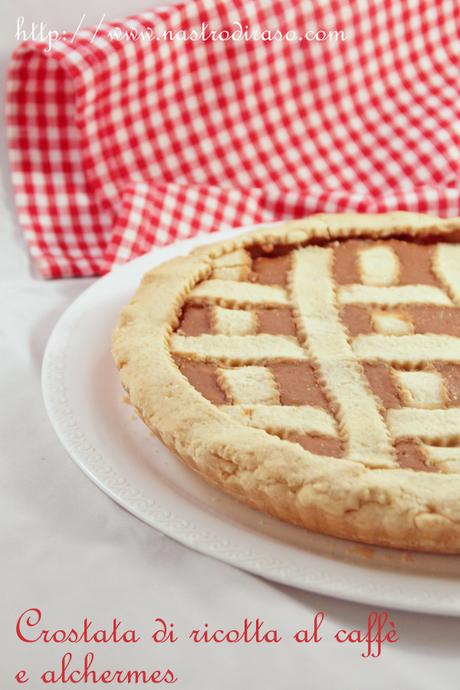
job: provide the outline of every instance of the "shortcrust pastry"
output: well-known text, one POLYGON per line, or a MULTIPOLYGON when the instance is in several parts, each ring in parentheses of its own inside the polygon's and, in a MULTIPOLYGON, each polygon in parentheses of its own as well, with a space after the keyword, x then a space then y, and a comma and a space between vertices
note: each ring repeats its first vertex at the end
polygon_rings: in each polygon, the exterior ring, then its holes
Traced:
POLYGON ((460 235, 460 219, 442 219, 399 211, 386 214, 323 214, 237 236, 230 241, 208 245, 147 272, 132 302, 122 310, 113 338, 113 355, 129 398, 148 427, 190 467, 225 491, 253 507, 311 530, 376 545, 448 553, 460 553, 460 235))

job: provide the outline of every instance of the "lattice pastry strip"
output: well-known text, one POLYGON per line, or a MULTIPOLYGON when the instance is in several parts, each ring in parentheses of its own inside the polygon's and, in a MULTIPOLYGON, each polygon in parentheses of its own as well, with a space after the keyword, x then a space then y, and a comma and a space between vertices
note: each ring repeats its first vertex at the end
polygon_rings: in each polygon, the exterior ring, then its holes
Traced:
POLYGON ((422 286, 416 285, 412 285, 385 287, 377 287, 368 285, 354 284, 341 286, 338 291, 338 299, 341 304, 370 304, 387 307, 393 307, 404 304, 431 304, 441 306, 452 306, 452 302, 446 294, 438 288, 426 285, 422 286))
POLYGON ((446 288, 451 297, 456 304, 460 305, 460 245, 456 245, 441 243, 437 246, 434 257, 433 267, 441 282, 446 288))
POLYGON ((454 447, 432 446, 424 443, 423 448, 424 454, 426 458, 427 465, 433 467, 439 471, 447 473, 460 473, 460 445, 454 447))
POLYGON ((242 336, 255 334, 257 329, 257 316, 255 312, 250 310, 231 309, 215 306, 212 309, 211 321, 214 333, 224 335, 238 335, 242 336))
POLYGON ((171 340, 171 348, 174 354, 199 359, 205 361, 214 361, 232 364, 255 364, 266 361, 287 360, 301 360, 307 358, 304 350, 293 337, 263 334, 248 336, 240 336, 212 335, 206 334, 199 336, 183 336, 175 334, 171 340))
POLYGON ((328 437, 337 438, 337 431, 334 419, 330 414, 320 408, 309 406, 282 406, 278 407, 271 405, 233 405, 231 406, 222 406, 221 409, 226 413, 244 424, 266 430, 270 433, 288 436, 292 434, 305 435, 309 434, 328 437))
POLYGON ((214 266, 212 278, 216 279, 233 280, 246 280, 249 278, 251 270, 251 258, 248 252, 242 249, 239 249, 217 258, 213 262, 214 266))
POLYGON ((387 423, 392 434, 395 439, 412 438, 418 438, 432 443, 447 444, 453 442, 460 443, 460 407, 452 407, 445 409, 420 409, 412 408, 390 409, 387 413, 387 423))
POLYGON ((362 250, 358 254, 358 259, 362 281, 364 285, 373 286, 389 286, 394 285, 397 281, 399 273, 399 262, 393 248, 382 245, 377 246, 362 250))
POLYGON ((283 306, 289 303, 285 290, 279 287, 274 286, 262 285, 255 283, 216 279, 214 280, 204 281, 192 290, 189 296, 189 301, 193 304, 201 304, 209 302, 219 304, 223 306, 239 307, 252 306, 283 306))
POLYGON ((408 336, 360 335, 353 339, 353 349, 356 356, 360 359, 367 361, 382 361, 400 365, 417 366, 433 361, 448 362, 460 362, 460 338, 448 335, 417 334, 408 336))
POLYGON ((402 371, 394 370, 393 374, 400 386, 402 398, 405 403, 408 407, 425 408, 439 408, 443 406, 447 398, 447 393, 444 386, 442 377, 438 372, 432 371, 402 371))
POLYGON ((365 382, 361 368, 354 355, 335 305, 335 296, 333 279, 331 274, 333 254, 330 248, 308 247, 294 253, 294 269, 291 279, 291 289, 301 331, 305 336, 307 346, 318 366, 326 387, 338 409, 338 417, 340 426, 346 436, 349 458, 375 466, 388 467, 395 466, 394 454, 390 438, 374 397, 365 382))
POLYGON ((372 324, 374 331, 382 335, 394 335, 396 336, 412 334, 413 332, 413 325, 409 320, 397 312, 395 311, 374 311, 371 315, 372 324))
POLYGON ((280 405, 279 393, 273 376, 267 368, 258 366, 247 366, 245 367, 237 367, 230 369, 221 368, 218 372, 218 379, 222 388, 226 393, 228 398, 235 404, 263 404, 280 405))

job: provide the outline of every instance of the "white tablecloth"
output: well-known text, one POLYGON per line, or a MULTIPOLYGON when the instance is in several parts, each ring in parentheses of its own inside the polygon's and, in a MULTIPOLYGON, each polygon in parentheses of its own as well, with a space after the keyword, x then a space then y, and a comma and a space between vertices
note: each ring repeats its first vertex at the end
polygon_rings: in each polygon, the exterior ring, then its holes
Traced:
MULTIPOLYGON (((1 500, 2 549, 1 688, 19 687, 13 677, 21 669, 26 669, 31 679, 25 687, 43 688, 38 675, 48 669, 57 668, 64 652, 73 651, 73 667, 81 666, 85 652, 95 651, 94 669, 173 669, 179 679, 175 686, 189 690, 224 690, 242 687, 288 690, 300 688, 393 688, 408 690, 457 689, 460 683, 459 643, 460 620, 391 611, 400 639, 394 646, 385 645, 379 659, 362 659, 363 646, 334 643, 333 633, 340 628, 364 627, 372 606, 352 604, 276 585, 194 552, 178 544, 128 514, 92 484, 69 458, 52 430, 42 403, 40 380, 41 359, 51 329, 64 310, 92 281, 86 280, 42 281, 31 267, 15 215, 5 151, 2 158, 3 183, 0 243, 2 329, 1 500), (227 644, 194 645, 182 637, 175 645, 152 645, 148 635, 157 616, 174 622, 179 635, 208 622, 210 628, 235 628, 246 618, 263 618, 266 625, 287 632, 310 623, 316 610, 326 612, 321 644, 302 646, 285 639, 279 645, 227 644), (97 627, 109 627, 114 616, 122 620, 124 628, 135 628, 144 638, 137 644, 27 644, 18 640, 14 631, 18 615, 32 606, 43 610, 42 628, 81 628, 84 617, 92 619, 97 627)), ((97 21, 104 12, 111 17, 143 9, 142 4, 128 5, 120 0, 93 0, 88 6, 47 0, 39 10, 34 0, 9 1, 2 23, 2 67, 15 44, 16 17, 24 14, 27 23, 43 21, 56 30, 77 26, 83 12, 87 22, 97 21)))

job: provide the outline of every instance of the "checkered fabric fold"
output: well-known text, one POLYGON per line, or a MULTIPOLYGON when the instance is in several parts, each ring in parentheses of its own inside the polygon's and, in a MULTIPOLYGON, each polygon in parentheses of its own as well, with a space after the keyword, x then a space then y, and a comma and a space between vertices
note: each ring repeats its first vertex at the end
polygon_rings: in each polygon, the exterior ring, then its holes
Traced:
POLYGON ((302 216, 317 212, 413 210, 447 216, 460 215, 459 155, 460 85, 460 3, 456 0, 305 1, 301 0, 197 0, 142 14, 136 17, 61 37, 48 52, 48 43, 26 41, 13 54, 8 81, 7 116, 10 158, 19 218, 33 256, 45 278, 99 274, 148 250, 199 232, 302 216), (347 40, 212 40, 150 39, 164 31, 201 32, 203 22, 213 31, 236 29, 235 21, 252 31, 277 30, 305 35, 307 31, 342 31, 347 40), (108 33, 116 29, 133 32, 130 38, 108 33), (148 32, 136 40, 139 30, 148 32))

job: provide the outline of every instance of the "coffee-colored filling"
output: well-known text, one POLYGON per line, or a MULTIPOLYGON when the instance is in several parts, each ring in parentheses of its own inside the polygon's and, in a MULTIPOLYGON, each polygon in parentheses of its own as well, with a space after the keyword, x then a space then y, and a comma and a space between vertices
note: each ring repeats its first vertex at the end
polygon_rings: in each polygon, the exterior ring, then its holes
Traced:
POLYGON ((444 364, 440 363, 435 365, 436 370, 440 373, 443 378, 443 381, 448 391, 449 397, 448 406, 460 406, 460 365, 456 364, 444 364))
MULTIPOLYGON (((332 411, 311 362, 303 361, 272 362, 266 367, 273 375, 278 390, 281 405, 311 405, 332 411)), ((402 285, 420 284, 441 286, 431 267, 433 245, 430 241, 417 244, 401 240, 389 240, 388 244, 393 248, 399 259, 400 272, 397 284, 402 285)), ((415 333, 434 333, 460 337, 460 308, 410 304, 393 309, 412 324, 415 333)), ((287 288, 291 259, 288 247, 272 248, 255 247, 249 251, 252 257, 251 280, 262 284, 283 286, 287 288)), ((218 405, 230 403, 218 382, 216 365, 176 356, 175 361, 183 374, 198 391, 211 402, 218 405)), ((383 362, 362 365, 370 388, 384 410, 400 407, 404 404, 389 365, 383 362)), ((372 240, 350 240, 342 243, 334 243, 334 278, 339 285, 361 283, 358 261, 358 250, 370 246, 372 240)), ((257 333, 296 337, 296 327, 290 307, 256 308, 257 333)), ((184 335, 195 336, 213 333, 210 306, 185 305, 177 331, 184 335)), ((340 308, 340 316, 351 337, 374 332, 371 317, 374 308, 370 305, 345 305, 340 308)), ((394 442, 396 454, 400 467, 420 471, 437 471, 425 464, 425 456, 418 440, 407 439, 394 442)), ((295 435, 288 438, 314 454, 343 458, 345 445, 339 439, 310 435, 295 435)), ((434 367, 442 377, 448 396, 445 406, 460 406, 460 365, 433 363, 434 367)))
POLYGON ((373 393, 381 402, 384 408, 388 409, 401 407, 401 404, 398 390, 391 376, 391 371, 390 366, 382 362, 377 363, 363 363, 363 368, 370 387, 373 393))
MULTIPOLYGON (((439 281, 431 269, 433 245, 429 244, 418 244, 394 239, 386 241, 387 245, 393 248, 399 260, 399 276, 398 285, 404 285, 423 284, 439 286, 439 281)), ((372 240, 350 240, 339 244, 335 251, 334 278, 339 285, 346 284, 361 283, 361 278, 358 265, 358 253, 360 249, 368 248, 372 245, 372 240)))
POLYGON ((276 335, 283 335, 296 336, 296 329, 290 308, 272 308, 270 309, 257 309, 256 311, 258 324, 257 332, 276 335))
POLYGON ((408 305, 403 308, 414 325, 415 333, 427 333, 440 334, 456 336, 460 336, 460 309, 453 307, 441 307, 430 305, 408 305))
MULTIPOLYGON (((279 335, 296 336, 296 330, 294 321, 291 310, 287 307, 277 307, 275 308, 260 308, 255 310, 257 318, 257 333, 263 333, 275 335, 279 335)), ((211 321, 211 311, 209 307, 203 306, 186 305, 182 313, 177 331, 184 335, 191 336, 198 336, 204 334, 211 334, 213 331, 211 321)))
POLYGON ((334 276, 335 280, 339 285, 343 284, 360 283, 361 279, 358 267, 357 256, 357 249, 360 241, 351 240, 343 243, 339 243, 334 252, 334 276))
MULTIPOLYGON (((453 307, 426 305, 406 305, 397 310, 413 324, 415 333, 424 334, 428 333, 449 335, 460 337, 460 309, 453 307)), ((257 332, 278 335, 296 335, 296 329, 291 310, 287 307, 256 309, 258 324, 257 332)), ((204 306, 186 305, 183 310, 179 324, 178 331, 185 335, 194 336, 212 332, 210 307, 204 306)), ((341 319, 352 337, 362 334, 369 334, 373 332, 370 312, 369 308, 352 305, 346 305, 340 309, 341 319)))
POLYGON ((362 334, 371 334, 373 331, 370 313, 366 308, 353 305, 345 305, 340 311, 342 321, 352 337, 362 334))
POLYGON ((176 357, 175 361, 180 370, 193 386, 207 399, 211 402, 218 405, 227 403, 225 394, 218 384, 217 378, 216 367, 211 363, 207 363, 176 357))
POLYGON ((312 365, 307 362, 298 361, 296 362, 283 362, 273 363, 268 367, 274 377, 279 390, 280 398, 281 405, 310 405, 328 409, 328 402, 318 384, 312 365))
POLYGON ((401 467, 405 469, 411 469, 419 471, 436 472, 435 468, 431 467, 425 463, 425 458, 420 446, 416 440, 408 439, 408 440, 395 441, 395 446, 398 462, 401 467))
MULTIPOLYGON (((414 305, 397 306, 392 310, 399 314, 413 325, 414 333, 423 334, 427 333, 448 335, 460 337, 460 309, 453 307, 449 307, 430 305, 414 305)), ((371 317, 372 307, 346 305, 340 309, 341 319, 352 337, 362 334, 369 334, 373 332, 371 317)))
POLYGON ((199 336, 199 335, 211 333, 211 320, 210 309, 206 307, 188 305, 187 304, 183 310, 178 329, 183 334, 189 336, 199 336))
POLYGON ((286 285, 287 281, 287 277, 291 262, 291 254, 283 254, 285 255, 267 256, 261 256, 253 259, 252 268, 253 279, 258 282, 264 284, 286 285))
POLYGON ((426 245, 406 242, 398 240, 389 240, 388 244, 393 247, 399 259, 400 267, 399 284, 403 285, 426 284, 439 286, 439 282, 431 268, 433 245, 428 244, 426 245))
POLYGON ((324 455, 334 457, 343 457, 343 450, 341 442, 337 439, 307 435, 298 435, 289 438, 289 440, 299 443, 305 450, 318 455, 324 455))

